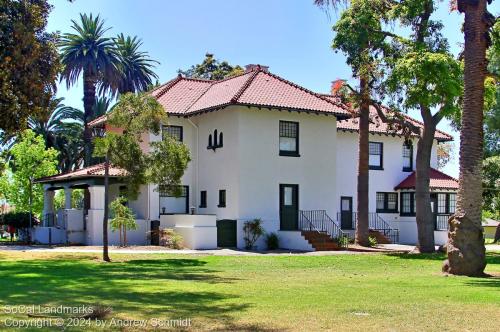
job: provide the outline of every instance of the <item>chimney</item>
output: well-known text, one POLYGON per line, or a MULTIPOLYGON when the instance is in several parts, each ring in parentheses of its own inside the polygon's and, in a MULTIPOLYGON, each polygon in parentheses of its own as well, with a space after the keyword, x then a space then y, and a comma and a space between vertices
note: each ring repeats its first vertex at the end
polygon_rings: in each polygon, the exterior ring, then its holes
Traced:
POLYGON ((344 79, 337 79, 331 82, 331 89, 330 91, 331 95, 335 96, 338 95, 338 92, 346 82, 346 80, 344 79))
POLYGON ((245 66, 245 71, 246 73, 257 70, 261 70, 267 72, 269 72, 269 66, 265 66, 258 64, 249 64, 245 66))

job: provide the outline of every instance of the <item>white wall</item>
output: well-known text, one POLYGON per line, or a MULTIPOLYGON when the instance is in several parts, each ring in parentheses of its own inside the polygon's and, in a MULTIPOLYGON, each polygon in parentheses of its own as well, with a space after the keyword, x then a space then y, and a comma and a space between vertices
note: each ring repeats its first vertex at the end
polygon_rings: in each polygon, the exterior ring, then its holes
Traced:
POLYGON ((182 236, 184 246, 190 249, 213 249, 217 248, 217 238, 216 215, 162 215, 160 218, 160 228, 171 228, 182 236))

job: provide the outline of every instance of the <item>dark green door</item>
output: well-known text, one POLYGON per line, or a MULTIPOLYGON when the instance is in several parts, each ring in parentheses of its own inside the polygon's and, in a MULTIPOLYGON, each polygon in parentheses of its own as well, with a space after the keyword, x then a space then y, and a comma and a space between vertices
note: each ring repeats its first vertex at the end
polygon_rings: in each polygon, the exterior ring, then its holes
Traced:
POLYGON ((217 243, 218 247, 237 247, 236 232, 237 234, 236 220, 217 220, 217 243))
POLYGON ((280 184, 280 230, 298 230, 298 185, 294 184, 280 184))
POLYGON ((344 229, 354 229, 353 226, 353 212, 352 201, 352 197, 343 197, 345 196, 341 197, 341 228, 344 229))

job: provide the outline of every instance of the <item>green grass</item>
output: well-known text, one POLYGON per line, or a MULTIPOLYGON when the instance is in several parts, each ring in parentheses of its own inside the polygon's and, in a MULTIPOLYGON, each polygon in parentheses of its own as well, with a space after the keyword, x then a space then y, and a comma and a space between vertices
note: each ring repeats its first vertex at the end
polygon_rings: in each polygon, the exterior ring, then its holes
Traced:
MULTIPOLYGON (((240 257, 167 255, 163 254, 132 255, 116 254, 110 264, 100 262, 97 255, 76 254, 14 253, 0 252, 0 305, 62 305, 69 306, 101 304, 114 308, 111 317, 127 319, 162 319, 191 318, 193 330, 302 330, 315 331, 323 329, 361 331, 465 331, 497 331, 500 321, 500 253, 489 253, 487 272, 497 276, 490 278, 445 277, 440 272, 443 255, 381 255, 289 256, 252 256, 240 257)), ((8 314, 0 312, 0 325, 8 318, 27 319, 25 314, 8 314)), ((94 325, 91 329, 100 330, 94 325)))

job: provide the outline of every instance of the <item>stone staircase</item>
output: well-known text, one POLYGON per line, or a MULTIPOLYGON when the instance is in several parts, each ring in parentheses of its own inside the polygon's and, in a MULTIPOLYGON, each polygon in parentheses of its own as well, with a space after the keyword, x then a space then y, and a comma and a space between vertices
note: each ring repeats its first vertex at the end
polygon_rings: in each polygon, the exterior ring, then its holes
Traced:
POLYGON ((330 235, 325 232, 309 231, 301 231, 302 235, 311 245, 316 251, 323 251, 340 250, 341 248, 337 242, 332 239, 330 235))
POLYGON ((378 244, 390 244, 392 243, 391 240, 380 231, 371 229, 369 229, 369 235, 370 237, 374 237, 377 241, 378 244))

